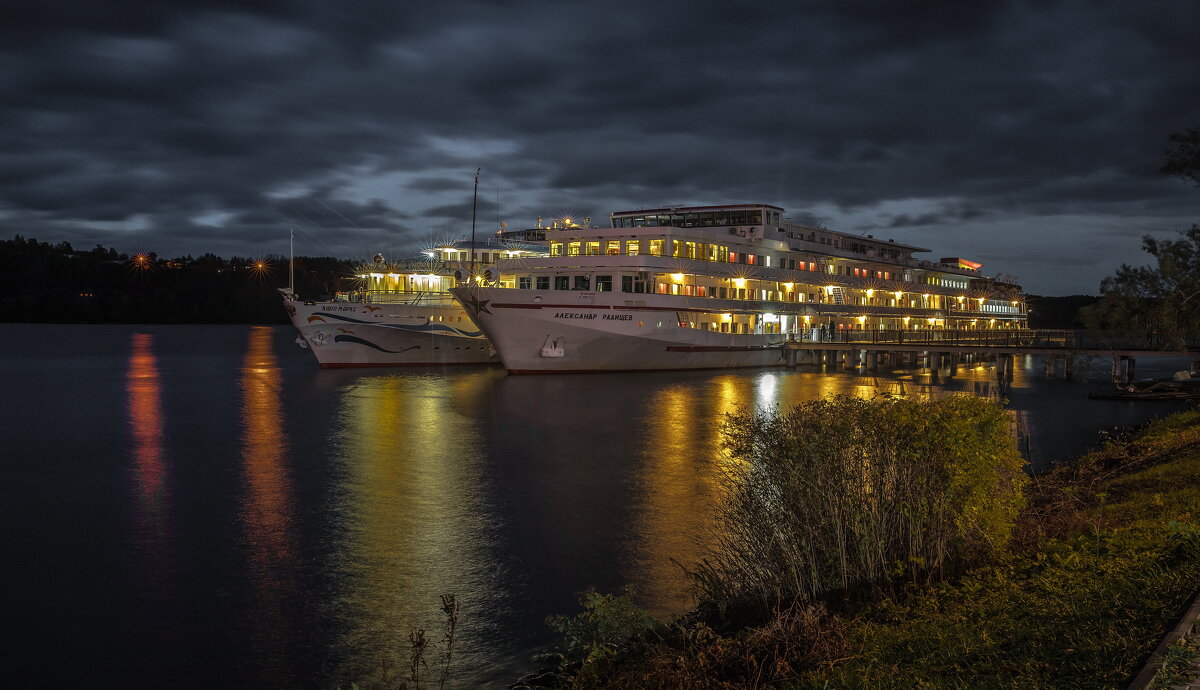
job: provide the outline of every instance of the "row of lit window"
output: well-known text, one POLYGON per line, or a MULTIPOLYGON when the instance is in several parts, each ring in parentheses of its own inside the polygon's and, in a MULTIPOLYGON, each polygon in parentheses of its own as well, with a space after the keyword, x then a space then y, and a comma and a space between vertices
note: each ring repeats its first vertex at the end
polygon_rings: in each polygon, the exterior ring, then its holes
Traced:
MULTIPOLYGON (((750 225, 762 225, 764 217, 763 209, 735 210, 641 215, 618 217, 612 218, 612 227, 617 228, 646 227, 716 227, 750 225)), ((767 224, 779 225, 781 220, 781 212, 767 209, 766 214, 767 224)))

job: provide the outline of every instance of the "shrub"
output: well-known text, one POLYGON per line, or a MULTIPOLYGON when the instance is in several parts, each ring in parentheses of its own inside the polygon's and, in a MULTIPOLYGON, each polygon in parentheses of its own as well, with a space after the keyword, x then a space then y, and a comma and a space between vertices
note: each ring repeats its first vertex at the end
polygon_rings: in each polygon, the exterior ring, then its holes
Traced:
POLYGON ((724 424, 723 498, 717 509, 714 547, 692 573, 703 601, 722 602, 750 599, 768 607, 788 597, 820 598, 838 592, 854 595, 891 590, 899 581, 932 582, 987 557, 1006 543, 1022 501, 1023 463, 1010 428, 1010 417, 998 404, 966 395, 925 402, 901 400, 868 401, 847 396, 802 403, 787 411, 728 414, 724 424))

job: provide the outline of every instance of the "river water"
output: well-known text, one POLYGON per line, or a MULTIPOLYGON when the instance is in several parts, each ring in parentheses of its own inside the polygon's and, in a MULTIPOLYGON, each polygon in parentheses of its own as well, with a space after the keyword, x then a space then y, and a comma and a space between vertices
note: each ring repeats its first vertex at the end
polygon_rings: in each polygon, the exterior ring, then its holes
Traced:
MULTIPOLYGON (((406 672, 410 631, 421 626, 434 641, 442 636, 439 594, 454 593, 461 603, 461 622, 450 686, 502 686, 530 668, 529 655, 553 640, 546 616, 576 611, 578 594, 591 586, 606 592, 631 582, 644 605, 663 616, 690 604, 679 562, 689 563, 699 551, 716 485, 709 461, 718 450, 720 415, 740 407, 786 405, 831 394, 932 396, 958 391, 1009 400, 1034 465, 1085 451, 1101 428, 1137 423, 1175 409, 1165 404, 1086 400, 1086 390, 1103 386, 1108 364, 1096 363, 1093 384, 1045 379, 1039 359, 1019 357, 1011 389, 1000 391, 992 367, 964 367, 956 379, 933 386, 921 373, 896 371, 871 375, 776 369, 699 372, 510 377, 498 368, 415 370, 320 370, 286 327, 4 325, 0 327, 4 477, 0 486, 7 578, 3 673, 15 686, 75 683, 134 686, 334 687, 392 685, 406 672)), ((1138 361, 1139 376, 1166 375, 1188 364, 1180 360, 1138 361)))

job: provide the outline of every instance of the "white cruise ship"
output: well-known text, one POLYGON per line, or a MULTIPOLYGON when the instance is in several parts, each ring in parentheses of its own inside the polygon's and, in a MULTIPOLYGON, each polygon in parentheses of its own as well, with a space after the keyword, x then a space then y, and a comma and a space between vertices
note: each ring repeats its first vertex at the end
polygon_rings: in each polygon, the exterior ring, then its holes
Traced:
POLYGON ((1015 329, 1026 327, 1025 305, 1019 287, 1008 280, 983 277, 980 264, 960 258, 921 261, 912 255, 929 250, 897 242, 790 223, 781 207, 758 204, 665 208, 612 213, 610 227, 580 227, 569 222, 557 223, 546 234, 550 252, 545 258, 498 262, 505 286, 469 285, 450 290, 495 346, 510 373, 664 370, 764 366, 783 363, 782 343, 787 340, 870 338, 868 331, 1015 329))
POLYGON ((299 335, 296 343, 311 350, 322 368, 479 364, 497 363, 500 359, 480 329, 447 292, 452 285, 467 282, 474 262, 477 284, 499 286, 504 284, 495 265, 498 260, 545 254, 545 247, 490 239, 474 243, 464 241, 448 244, 426 252, 428 260, 390 264, 377 254, 373 263, 359 268, 354 277, 355 287, 328 300, 302 300, 284 292, 284 306, 299 335))

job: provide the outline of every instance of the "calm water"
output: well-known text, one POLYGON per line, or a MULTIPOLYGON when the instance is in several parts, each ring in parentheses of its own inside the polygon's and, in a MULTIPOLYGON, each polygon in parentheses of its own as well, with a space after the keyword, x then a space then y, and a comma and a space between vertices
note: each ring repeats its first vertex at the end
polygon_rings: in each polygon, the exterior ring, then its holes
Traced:
MULTIPOLYGON (((294 346, 291 328, 1 325, 0 334, 4 476, 0 486, 7 576, 3 673, 12 682, 153 686, 370 686, 399 676, 412 627, 427 627, 439 639, 439 593, 455 592, 463 603, 460 644, 453 677, 458 686, 506 684, 528 668, 529 653, 552 640, 544 618, 575 610, 579 591, 636 584, 647 606, 663 614, 688 607, 683 580, 672 558, 688 563, 698 549, 715 483, 706 462, 717 446, 716 419, 739 406, 785 405, 834 393, 865 395, 886 391, 920 397, 960 391, 1010 399, 1036 464, 1075 454, 1094 442, 1098 428, 1139 422, 1175 408, 1161 404, 1087 401, 1088 384, 1044 380, 1039 359, 1020 359, 1012 389, 1001 394, 990 368, 967 368, 951 383, 931 387, 926 376, 896 371, 881 376, 786 370, 508 377, 499 369, 320 371, 309 353, 294 346)), ((1139 376, 1171 373, 1186 361, 1138 361, 1139 376)))

